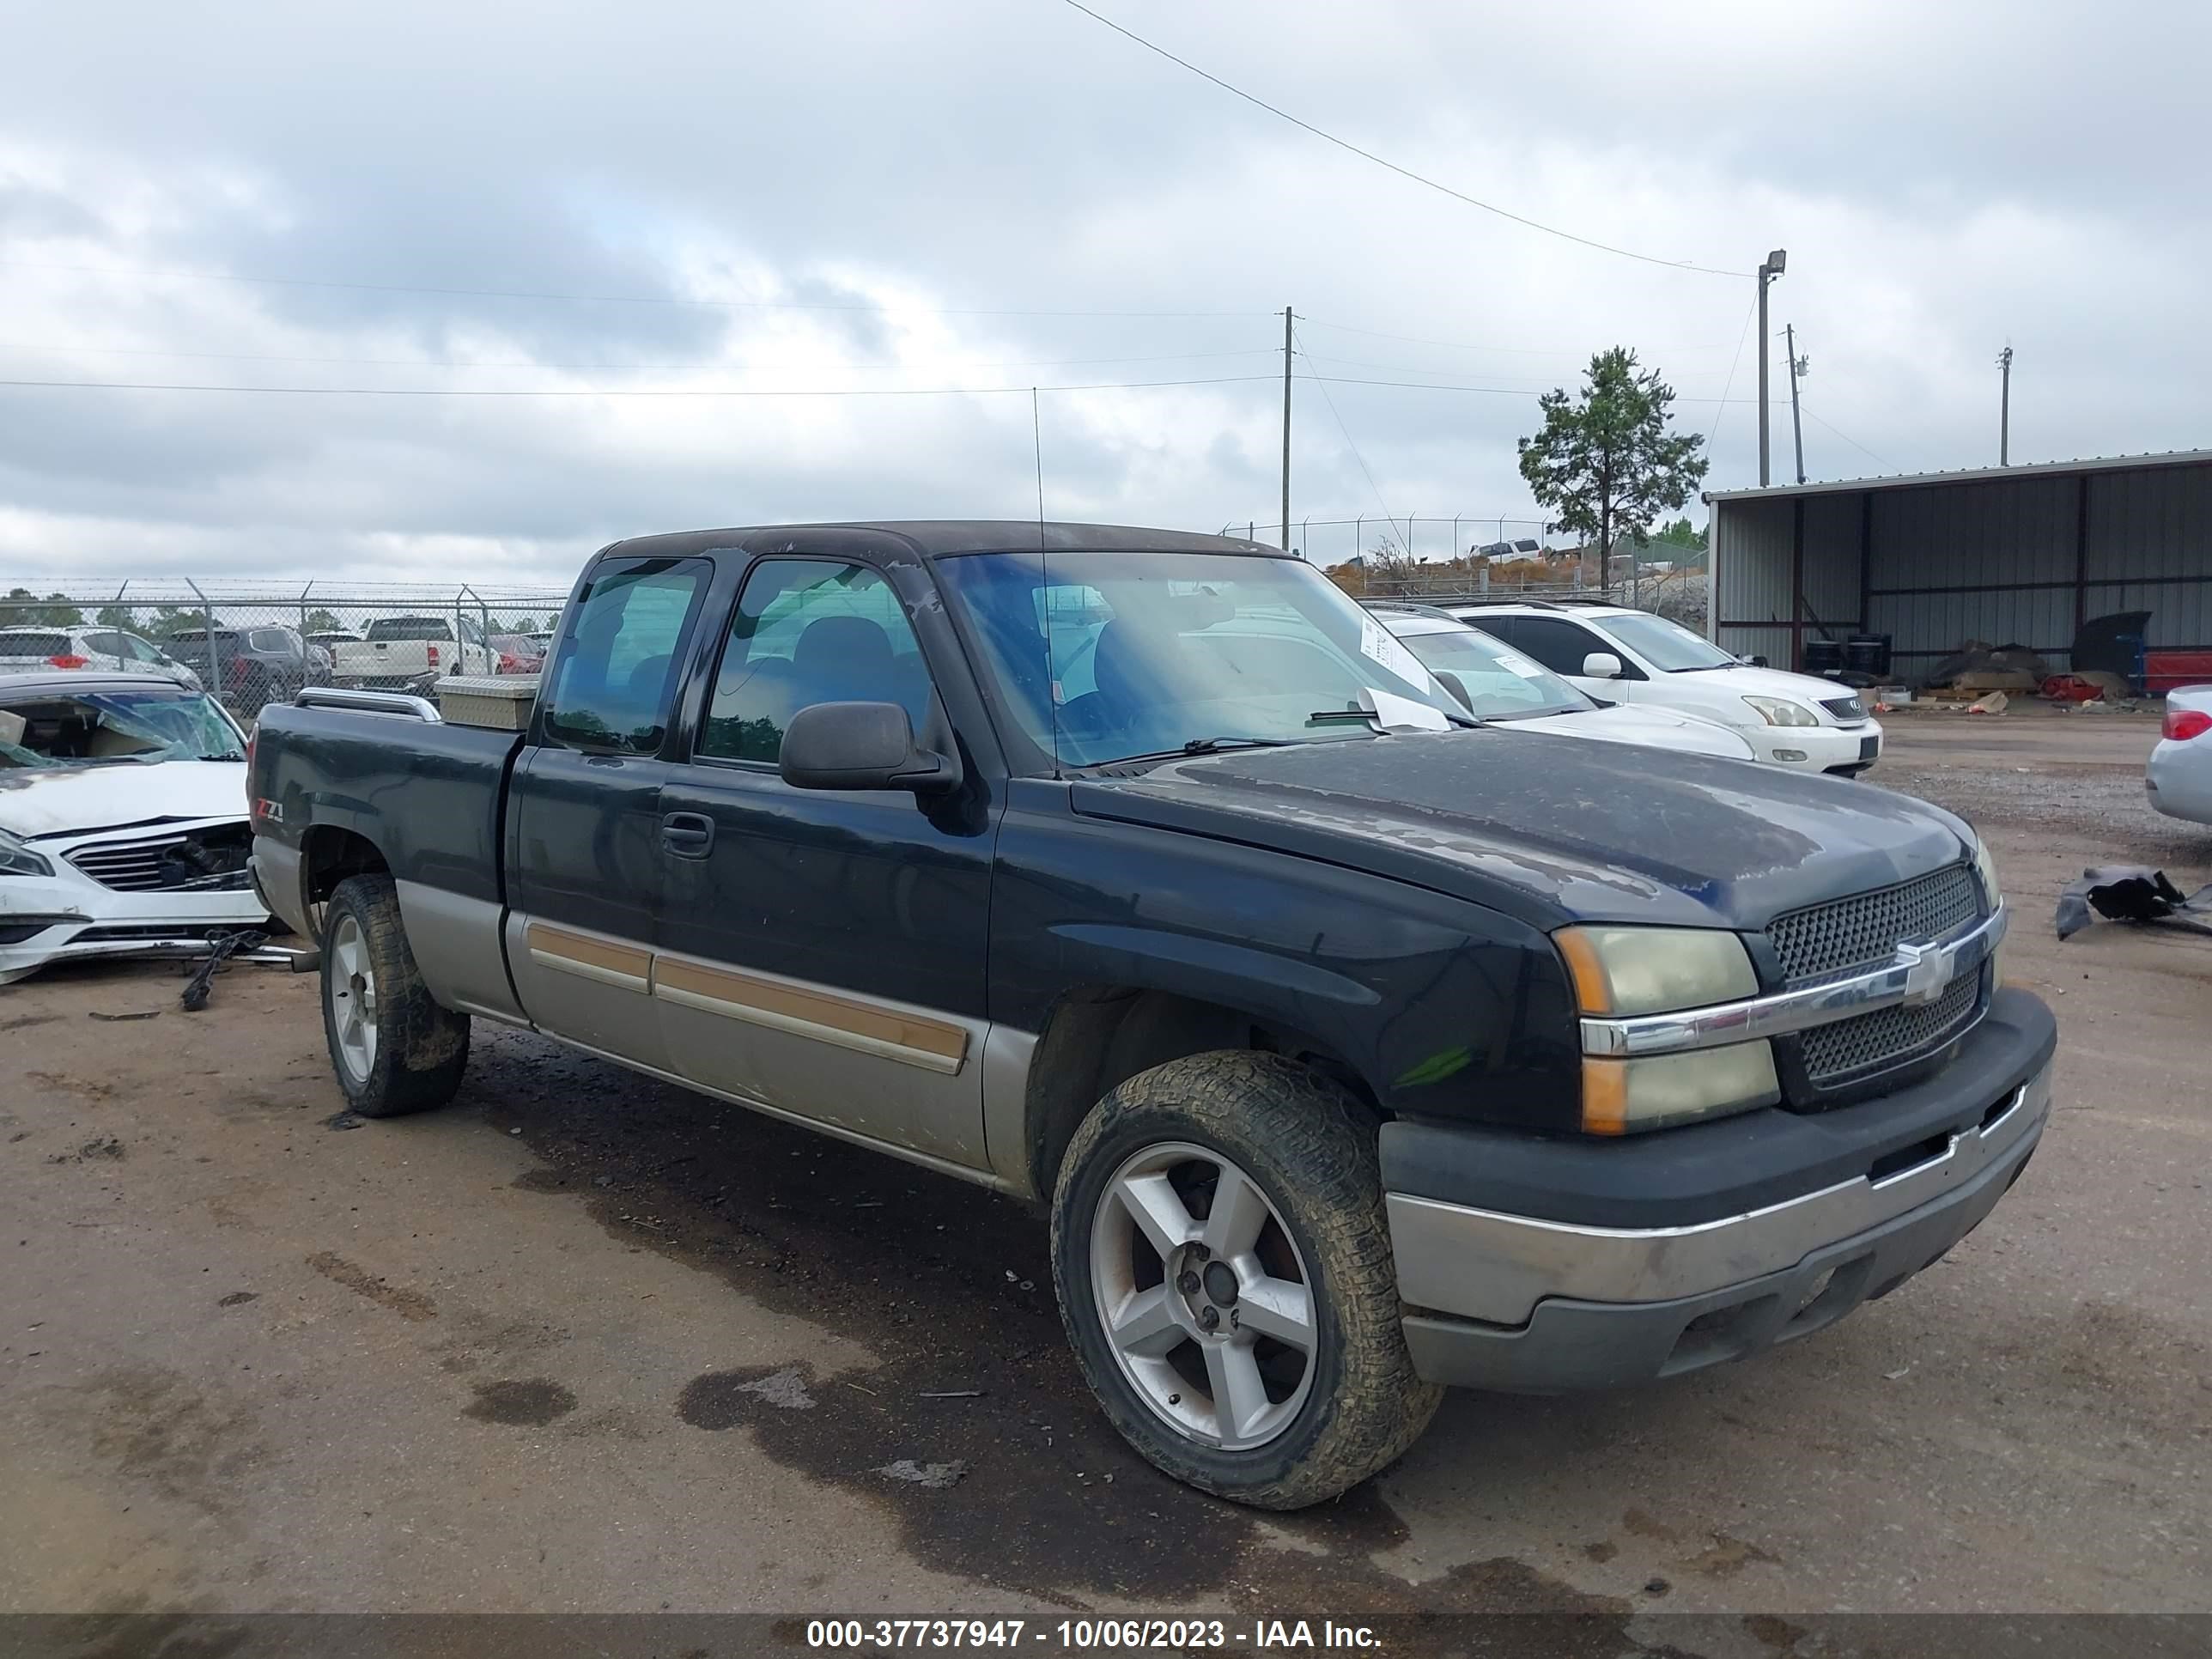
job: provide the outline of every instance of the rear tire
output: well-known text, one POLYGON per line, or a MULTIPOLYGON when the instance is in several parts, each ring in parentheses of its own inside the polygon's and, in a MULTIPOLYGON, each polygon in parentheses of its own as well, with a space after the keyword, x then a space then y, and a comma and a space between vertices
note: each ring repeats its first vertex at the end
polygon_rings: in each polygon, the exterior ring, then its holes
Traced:
POLYGON ((408 945, 392 878, 381 874, 354 876, 341 883, 326 902, 321 935, 321 992, 327 1042, 335 1074, 352 1113, 379 1119, 429 1109, 448 1103, 458 1089, 468 1059, 470 1020, 440 1006, 429 995, 408 945))
POLYGON ((1441 1389, 1418 1378, 1405 1343, 1372 1121, 1342 1089, 1304 1066, 1263 1053, 1222 1052, 1172 1060, 1127 1080, 1096 1106, 1077 1132, 1062 1162, 1053 1206, 1053 1266, 1064 1322, 1086 1379, 1110 1421, 1139 1453, 1169 1474, 1212 1493, 1258 1507, 1289 1510, 1336 1498, 1397 1459, 1424 1431, 1441 1401, 1441 1389))

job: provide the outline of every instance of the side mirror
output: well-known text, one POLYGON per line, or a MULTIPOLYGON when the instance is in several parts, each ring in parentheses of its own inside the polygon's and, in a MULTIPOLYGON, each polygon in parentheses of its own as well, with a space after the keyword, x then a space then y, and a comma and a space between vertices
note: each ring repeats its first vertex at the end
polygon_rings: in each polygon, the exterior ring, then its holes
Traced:
POLYGON ((1622 660, 1613 653, 1595 652, 1586 655, 1581 666, 1583 677, 1608 680, 1620 678, 1623 672, 1622 660))
POLYGON ((779 756, 779 774, 792 787, 809 789, 937 791, 956 787, 963 777, 957 760, 917 748, 907 711, 898 704, 881 702, 830 702, 811 705, 795 712, 785 731, 779 756))
POLYGON ((1464 684, 1455 672, 1442 670, 1431 670, 1432 676, 1471 714, 1473 710, 1471 696, 1464 684))

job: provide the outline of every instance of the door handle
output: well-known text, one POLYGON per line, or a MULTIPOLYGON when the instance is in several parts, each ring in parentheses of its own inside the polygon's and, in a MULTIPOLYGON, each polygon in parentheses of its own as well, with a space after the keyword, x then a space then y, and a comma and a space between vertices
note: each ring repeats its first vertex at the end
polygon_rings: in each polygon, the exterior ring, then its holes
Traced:
POLYGON ((676 856, 696 859, 706 857, 711 850, 714 840, 714 822, 707 815, 691 812, 674 812, 664 816, 661 821, 661 841, 665 850, 676 856))

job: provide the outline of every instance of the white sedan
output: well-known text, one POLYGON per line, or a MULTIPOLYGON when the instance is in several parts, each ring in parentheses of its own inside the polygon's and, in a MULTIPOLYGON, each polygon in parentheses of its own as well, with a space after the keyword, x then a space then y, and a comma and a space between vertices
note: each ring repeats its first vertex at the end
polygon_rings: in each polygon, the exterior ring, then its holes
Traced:
POLYGON ((2212 824, 2212 684, 2177 689, 2167 695, 2160 740, 2154 747, 2148 763, 2146 782, 2151 805, 2162 814, 2199 823, 2212 824))
POLYGON ((0 676, 0 985, 57 961, 98 957, 204 954, 216 936, 268 926, 269 913, 251 886, 245 735, 228 714, 204 694, 155 677, 57 671, 0 676))
POLYGON ((1382 602, 1368 607, 1455 698, 1486 723, 1512 723, 1546 732, 1746 760, 1756 758, 1752 744, 1717 722, 1671 710, 1601 703, 1505 643, 1439 611, 1382 602))

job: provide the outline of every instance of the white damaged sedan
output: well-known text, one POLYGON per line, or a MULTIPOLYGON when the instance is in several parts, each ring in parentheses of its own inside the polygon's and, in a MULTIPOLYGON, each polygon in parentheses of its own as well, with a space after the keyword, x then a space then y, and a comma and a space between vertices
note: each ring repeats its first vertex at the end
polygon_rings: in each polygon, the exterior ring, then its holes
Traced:
POLYGON ((57 961, 110 956, 204 954, 213 938, 268 926, 269 914, 251 885, 245 735, 228 714, 204 694, 155 676, 64 672, 0 676, 0 985, 57 961))

